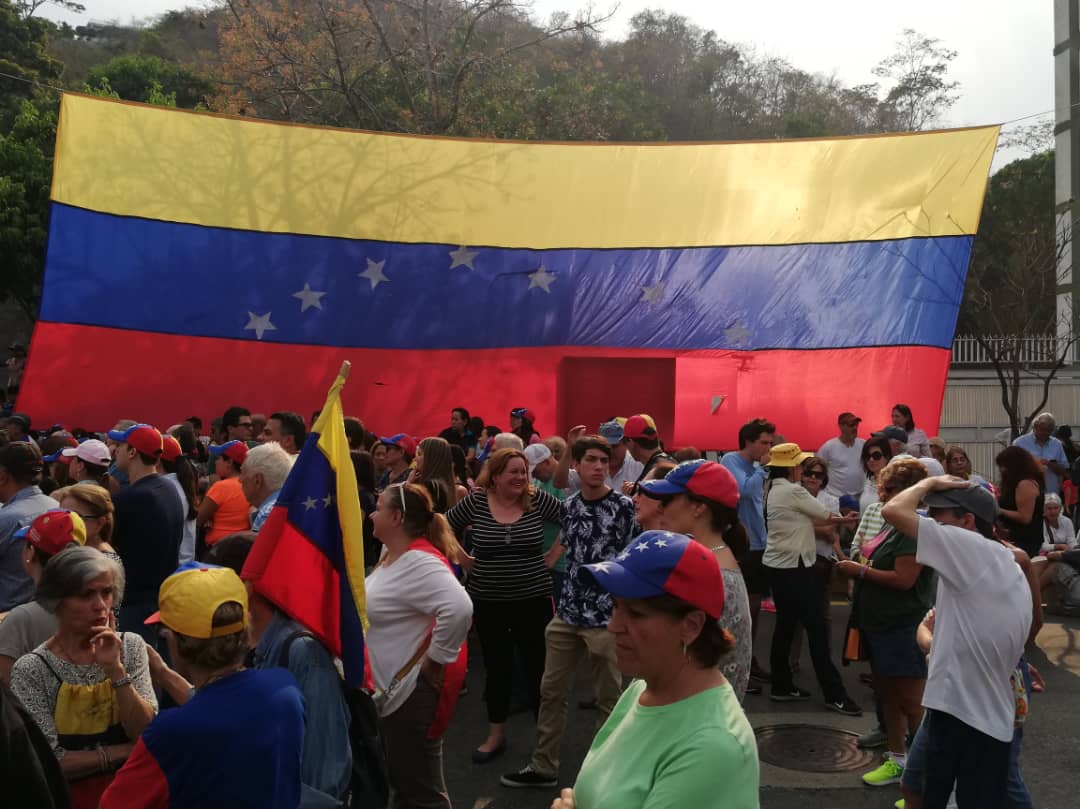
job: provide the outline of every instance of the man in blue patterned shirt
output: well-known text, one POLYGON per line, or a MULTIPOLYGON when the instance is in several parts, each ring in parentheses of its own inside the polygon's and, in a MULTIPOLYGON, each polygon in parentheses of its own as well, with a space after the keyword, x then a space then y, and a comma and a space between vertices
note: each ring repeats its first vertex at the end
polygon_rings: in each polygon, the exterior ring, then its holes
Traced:
POLYGON ((556 614, 546 629, 546 657, 534 750, 530 763, 519 771, 502 776, 503 786, 549 788, 557 786, 560 745, 567 718, 567 704, 582 651, 589 655, 599 726, 606 720, 622 692, 622 678, 615 659, 614 636, 605 629, 612 613, 612 600, 581 567, 613 558, 631 542, 635 514, 632 501, 606 484, 611 452, 609 441, 599 436, 584 436, 585 427, 576 427, 568 435, 581 489, 563 502, 562 535, 547 558, 550 565, 562 549, 566 550, 566 569, 556 614))

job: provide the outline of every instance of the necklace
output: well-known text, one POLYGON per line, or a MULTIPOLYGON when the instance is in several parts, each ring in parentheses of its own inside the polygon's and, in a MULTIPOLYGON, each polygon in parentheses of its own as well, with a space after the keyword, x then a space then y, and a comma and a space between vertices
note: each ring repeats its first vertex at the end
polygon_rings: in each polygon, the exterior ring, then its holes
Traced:
POLYGON ((236 673, 243 671, 246 668, 242 665, 211 675, 199 688, 204 688, 214 682, 236 673))
POLYGON ((712 546, 708 549, 714 552, 721 551, 727 549, 727 546, 721 543, 715 546, 712 546))

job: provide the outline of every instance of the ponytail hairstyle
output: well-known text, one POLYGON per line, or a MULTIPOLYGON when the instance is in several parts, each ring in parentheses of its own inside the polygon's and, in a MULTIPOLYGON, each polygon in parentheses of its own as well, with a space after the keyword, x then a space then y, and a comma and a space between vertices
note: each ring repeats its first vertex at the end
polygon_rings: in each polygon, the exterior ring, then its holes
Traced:
POLYGON ((737 560, 741 560, 750 549, 749 539, 746 531, 739 519, 736 509, 718 501, 687 492, 686 496, 688 500, 706 505, 710 514, 710 528, 721 534, 724 542, 731 550, 737 560))
POLYGON ((384 504, 392 510, 403 513, 403 529, 410 538, 425 538, 452 563, 458 563, 463 555, 463 551, 455 535, 443 515, 436 512, 431 496, 423 485, 403 483, 388 487, 386 491, 390 496, 384 498, 384 504))
POLYGON ((198 503, 198 485, 199 475, 192 458, 197 450, 198 440, 191 423, 185 422, 174 430, 171 434, 177 441, 181 448, 182 455, 172 461, 162 460, 162 465, 167 473, 175 473, 186 498, 187 504, 185 521, 196 520, 198 503))
POLYGON ((443 513, 457 503, 457 493, 455 481, 454 462, 450 444, 445 439, 438 437, 429 437, 420 441, 418 450, 423 454, 423 464, 418 481, 429 490, 437 512, 443 513))

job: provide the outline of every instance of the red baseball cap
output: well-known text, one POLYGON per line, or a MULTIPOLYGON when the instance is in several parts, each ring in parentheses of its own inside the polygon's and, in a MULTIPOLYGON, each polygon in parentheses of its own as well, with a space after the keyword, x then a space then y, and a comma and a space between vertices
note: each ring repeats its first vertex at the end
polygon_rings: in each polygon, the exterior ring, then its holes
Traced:
POLYGON ((216 445, 210 446, 209 450, 212 455, 219 456, 223 456, 236 463, 242 465, 246 459, 248 453, 248 449, 245 442, 238 440, 233 440, 221 445, 216 445))
POLYGON ((162 460, 172 462, 183 456, 183 451, 177 439, 171 435, 163 433, 162 438, 163 445, 162 460))
POLYGON ((40 515, 28 526, 16 532, 15 537, 24 538, 37 549, 48 555, 54 555, 74 543, 85 546, 86 540, 86 526, 80 515, 71 511, 60 509, 52 509, 40 515))
POLYGON ((729 470, 721 464, 700 459, 681 463, 663 479, 643 481, 640 486, 647 495, 664 496, 688 492, 732 508, 737 506, 739 498, 739 490, 737 481, 729 470))
POLYGON ((136 424, 124 430, 112 430, 108 432, 108 437, 114 441, 126 444, 132 447, 142 454, 154 457, 159 457, 163 449, 161 433, 151 425, 145 424, 136 424))
POLYGON ((510 411, 510 416, 524 419, 532 423, 536 422, 536 416, 534 411, 528 408, 515 408, 510 411))
POLYGON ((623 433, 625 438, 633 439, 637 438, 646 439, 658 438, 658 432, 653 418, 647 414, 637 414, 627 419, 623 429, 623 433))

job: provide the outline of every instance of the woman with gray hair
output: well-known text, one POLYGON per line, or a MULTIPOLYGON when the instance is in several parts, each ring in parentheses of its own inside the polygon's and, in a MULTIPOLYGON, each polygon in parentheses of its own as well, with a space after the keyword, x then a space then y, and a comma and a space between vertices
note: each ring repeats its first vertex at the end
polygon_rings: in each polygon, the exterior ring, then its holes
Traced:
POLYGON ((125 576, 117 563, 92 547, 71 547, 55 555, 44 567, 35 598, 57 618, 57 632, 40 646, 17 660, 12 671, 12 689, 33 716, 52 746, 71 791, 72 807, 96 807, 105 789, 133 749, 134 741, 155 716, 157 705, 149 673, 145 642, 136 633, 117 634, 111 605, 122 596, 125 576))
POLYGON ((1054 550, 1061 551, 1073 550, 1077 545, 1077 535, 1072 520, 1063 514, 1063 508, 1061 498, 1056 494, 1047 494, 1044 499, 1043 542, 1041 549, 1042 555, 1054 550))

